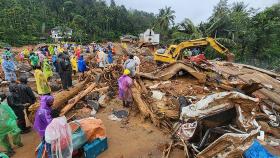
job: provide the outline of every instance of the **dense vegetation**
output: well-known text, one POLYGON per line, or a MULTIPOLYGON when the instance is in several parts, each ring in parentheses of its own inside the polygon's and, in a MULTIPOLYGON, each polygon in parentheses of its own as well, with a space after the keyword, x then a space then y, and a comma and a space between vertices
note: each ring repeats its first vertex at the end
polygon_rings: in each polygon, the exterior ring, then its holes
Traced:
POLYGON ((155 15, 141 11, 133 10, 128 10, 123 6, 117 6, 113 0, 112 0, 110 5, 106 5, 105 1, 95 0, 0 0, 0 41, 14 45, 21 45, 33 43, 37 43, 40 39, 48 37, 51 29, 57 26, 61 26, 64 28, 69 27, 73 29, 73 40, 81 42, 90 42, 94 40, 97 41, 103 39, 116 39, 123 34, 129 33, 136 35, 151 26, 152 23, 155 19, 155 15))
POLYGON ((198 25, 194 25, 191 20, 187 18, 182 22, 175 25, 175 12, 169 7, 159 10, 158 15, 136 10, 128 10, 123 6, 119 6, 115 4, 114 0, 108 5, 102 0, 0 0, 0 46, 2 42, 14 45, 23 45, 41 42, 45 38, 49 38, 50 30, 56 26, 69 27, 73 29, 73 36, 72 40, 84 43, 103 40, 115 40, 124 34, 128 34, 137 35, 142 32, 151 27, 161 34, 163 44, 176 43, 186 40, 209 36, 215 38, 231 50, 236 56, 237 61, 251 64, 271 69, 275 68, 279 68, 280 60, 280 3, 276 4, 262 11, 260 11, 247 7, 247 5, 241 2, 229 4, 227 0, 221 0, 215 7, 212 14, 208 20, 198 25))
MULTIPOLYGON (((168 43, 178 43, 182 41, 204 37, 211 37, 215 38, 231 50, 236 56, 237 62, 240 62, 258 66, 270 69, 276 69, 280 70, 280 3, 276 4, 271 7, 267 8, 263 11, 259 11, 248 7, 242 2, 228 4, 228 0, 221 0, 215 7, 211 16, 207 21, 195 26, 190 19, 186 18, 183 22, 175 26, 173 25, 174 21, 174 12, 169 8, 161 9, 157 19, 157 31, 160 31, 165 39, 164 41, 168 43), (169 28, 165 26, 169 24, 169 28)), ((208 52, 212 52, 214 50, 208 50, 208 52)), ((208 54, 214 54, 213 52, 208 54)))

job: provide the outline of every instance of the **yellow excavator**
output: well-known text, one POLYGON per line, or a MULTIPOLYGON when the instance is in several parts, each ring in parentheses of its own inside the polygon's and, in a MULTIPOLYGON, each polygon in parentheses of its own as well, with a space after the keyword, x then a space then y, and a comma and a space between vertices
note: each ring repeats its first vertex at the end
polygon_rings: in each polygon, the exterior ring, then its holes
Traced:
POLYGON ((172 63, 177 61, 178 60, 182 60, 183 58, 183 51, 186 49, 194 48, 204 46, 208 46, 208 45, 215 49, 219 54, 226 56, 227 60, 228 61, 233 62, 234 58, 234 56, 233 54, 229 52, 229 50, 217 41, 214 39, 210 37, 206 37, 208 38, 204 38, 186 41, 181 43, 177 45, 170 45, 166 50, 162 49, 157 50, 154 54, 154 60, 158 63, 172 63))

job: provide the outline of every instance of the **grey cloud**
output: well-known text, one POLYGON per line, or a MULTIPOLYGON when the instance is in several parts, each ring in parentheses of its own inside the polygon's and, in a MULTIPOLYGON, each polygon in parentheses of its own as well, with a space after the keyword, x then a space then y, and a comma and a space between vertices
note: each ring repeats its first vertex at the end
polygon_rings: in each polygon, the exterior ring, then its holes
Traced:
MULTIPOLYGON (((180 22, 185 18, 189 18, 197 24, 208 19, 212 13, 214 6, 220 1, 218 0, 115 0, 115 2, 119 5, 123 5, 131 9, 136 9, 154 13, 157 14, 159 9, 163 8, 166 6, 171 6, 174 11, 175 9, 176 15, 176 23, 180 22)), ((242 1, 250 7, 256 8, 263 9, 272 5, 280 1, 278 0, 229 0, 229 3, 237 2, 238 1, 242 1)))

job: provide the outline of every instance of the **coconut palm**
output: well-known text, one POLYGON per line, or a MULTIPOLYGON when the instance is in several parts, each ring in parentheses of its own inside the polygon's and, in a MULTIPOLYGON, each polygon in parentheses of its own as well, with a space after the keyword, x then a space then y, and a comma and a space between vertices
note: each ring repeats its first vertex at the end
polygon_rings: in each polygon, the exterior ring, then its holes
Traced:
POLYGON ((175 15, 174 16, 175 12, 175 11, 170 8, 172 7, 165 7, 164 9, 160 9, 159 12, 159 14, 157 16, 157 20, 155 24, 154 25, 155 28, 157 26, 160 27, 162 30, 167 31, 170 25, 174 25, 175 15))

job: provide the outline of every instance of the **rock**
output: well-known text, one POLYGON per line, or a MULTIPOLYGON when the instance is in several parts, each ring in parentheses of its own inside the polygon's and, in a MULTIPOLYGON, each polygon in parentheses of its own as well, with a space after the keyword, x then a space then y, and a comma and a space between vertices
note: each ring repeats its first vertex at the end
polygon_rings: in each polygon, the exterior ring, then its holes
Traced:
POLYGON ((95 117, 95 116, 97 112, 95 109, 92 109, 91 114, 91 116, 95 117))
POLYGON ((166 93, 163 93, 160 91, 155 90, 151 92, 153 93, 152 96, 153 98, 159 100, 161 100, 165 94, 166 93))
POLYGON ((16 65, 18 68, 20 72, 28 72, 32 70, 32 68, 30 64, 26 63, 17 63, 16 65))
POLYGON ((115 94, 114 90, 111 86, 108 91, 107 95, 110 99, 114 99, 112 98, 116 95, 115 94))
POLYGON ((94 100, 87 100, 87 105, 88 105, 97 112, 99 110, 100 106, 98 102, 94 100))
POLYGON ((112 114, 108 116, 108 120, 109 119, 113 121, 119 121, 123 120, 117 117, 113 114, 112 114))
POLYGON ((58 90, 62 89, 61 85, 56 83, 57 82, 50 82, 49 84, 52 91, 60 91, 58 90))
POLYGON ((100 93, 97 91, 95 92, 89 93, 85 98, 85 100, 98 100, 99 98, 100 93))
POLYGON ((118 118, 124 118, 128 117, 129 114, 128 111, 124 110, 116 110, 118 111, 113 111, 113 113, 112 114, 116 116, 118 118))
POLYGON ((104 106, 105 105, 105 101, 106 95, 102 95, 98 100, 98 103, 101 105, 99 106, 104 106))

